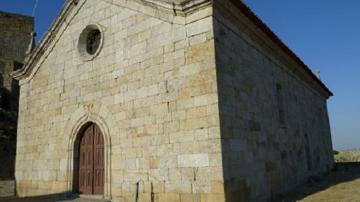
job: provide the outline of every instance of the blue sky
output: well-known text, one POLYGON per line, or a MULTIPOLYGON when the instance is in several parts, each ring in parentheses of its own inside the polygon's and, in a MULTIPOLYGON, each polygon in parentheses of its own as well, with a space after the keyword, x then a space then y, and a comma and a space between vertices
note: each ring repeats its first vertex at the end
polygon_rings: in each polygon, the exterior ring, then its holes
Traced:
MULTIPOLYGON (((35 10, 35 15, 36 19, 35 23, 35 27, 37 34, 37 40, 40 40, 43 33, 47 31, 47 29, 50 25, 55 17, 56 17, 62 6, 65 0, 38 0, 38 4, 35 10)), ((0 10, 15 13, 31 16, 33 12, 35 5, 36 0, 0 0, 0 10)))
MULTIPOLYGON (((356 0, 338 1, 340 0, 274 0, 270 1, 258 0, 244 0, 258 16, 307 64, 315 71, 318 69, 321 70, 321 77, 325 84, 334 92, 335 96, 330 99, 328 103, 334 148, 339 150, 356 148, 360 148, 360 88, 360 28, 359 24, 360 16, 360 1, 356 0)), ((35 14, 36 20, 36 30, 39 39, 49 26, 63 4, 63 0, 40 0, 35 14)), ((0 10, 19 13, 27 15, 31 15, 34 7, 35 0, 0 0, 0 10)))

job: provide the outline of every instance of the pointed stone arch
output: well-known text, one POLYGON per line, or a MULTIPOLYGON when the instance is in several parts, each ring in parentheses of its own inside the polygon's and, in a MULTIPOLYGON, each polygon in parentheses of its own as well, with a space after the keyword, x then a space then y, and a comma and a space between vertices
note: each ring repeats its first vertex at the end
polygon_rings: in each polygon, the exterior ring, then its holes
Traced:
POLYGON ((77 147, 78 147, 77 143, 79 138, 79 134, 81 134, 86 127, 91 123, 96 124, 102 132, 104 141, 104 173, 105 171, 104 178, 104 198, 111 199, 111 141, 109 128, 104 119, 98 115, 94 113, 86 113, 77 120, 73 126, 70 135, 68 147, 68 166, 67 179, 68 187, 67 185, 68 192, 72 192, 76 191, 76 185, 75 181, 76 167, 77 166, 75 160, 77 157, 77 147))

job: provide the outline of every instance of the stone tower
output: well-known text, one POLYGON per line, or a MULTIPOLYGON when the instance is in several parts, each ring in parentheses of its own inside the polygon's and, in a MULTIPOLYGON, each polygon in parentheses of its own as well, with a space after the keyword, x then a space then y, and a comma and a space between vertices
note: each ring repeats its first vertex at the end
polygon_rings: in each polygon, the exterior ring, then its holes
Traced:
POLYGON ((33 18, 16 14, 6 13, 0 11, 0 161, 2 162, 0 166, 0 196, 13 194, 13 186, 16 142, 16 129, 17 121, 18 103, 19 91, 18 82, 11 77, 10 73, 17 69, 21 68, 24 62, 31 37, 31 34, 33 30, 34 22, 33 18))

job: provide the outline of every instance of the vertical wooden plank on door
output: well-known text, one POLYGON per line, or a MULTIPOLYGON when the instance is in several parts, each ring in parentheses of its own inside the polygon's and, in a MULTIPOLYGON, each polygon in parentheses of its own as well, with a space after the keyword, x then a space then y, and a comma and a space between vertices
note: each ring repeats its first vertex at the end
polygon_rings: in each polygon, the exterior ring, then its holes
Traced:
POLYGON ((94 125, 94 194, 100 195, 104 193, 104 143, 103 136, 100 129, 99 130, 98 126, 94 125))
POLYGON ((79 162, 80 160, 79 173, 79 192, 82 194, 92 194, 93 192, 93 126, 89 126, 84 132, 81 138, 80 145, 80 155, 79 162))

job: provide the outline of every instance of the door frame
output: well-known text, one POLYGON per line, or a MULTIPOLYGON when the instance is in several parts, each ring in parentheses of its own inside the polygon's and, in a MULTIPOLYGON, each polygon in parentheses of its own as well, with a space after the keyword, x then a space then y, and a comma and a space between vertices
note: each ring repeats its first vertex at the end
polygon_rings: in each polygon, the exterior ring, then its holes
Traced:
POLYGON ((111 150, 111 146, 109 130, 106 124, 103 119, 98 116, 94 114, 87 114, 79 119, 74 126, 71 132, 68 147, 68 152, 67 175, 67 184, 68 184, 67 188, 68 192, 73 193, 78 190, 78 178, 76 170, 78 170, 79 146, 80 137, 86 128, 91 124, 96 124, 102 132, 104 143, 104 193, 103 198, 107 199, 111 199, 111 156, 110 158, 111 150))

